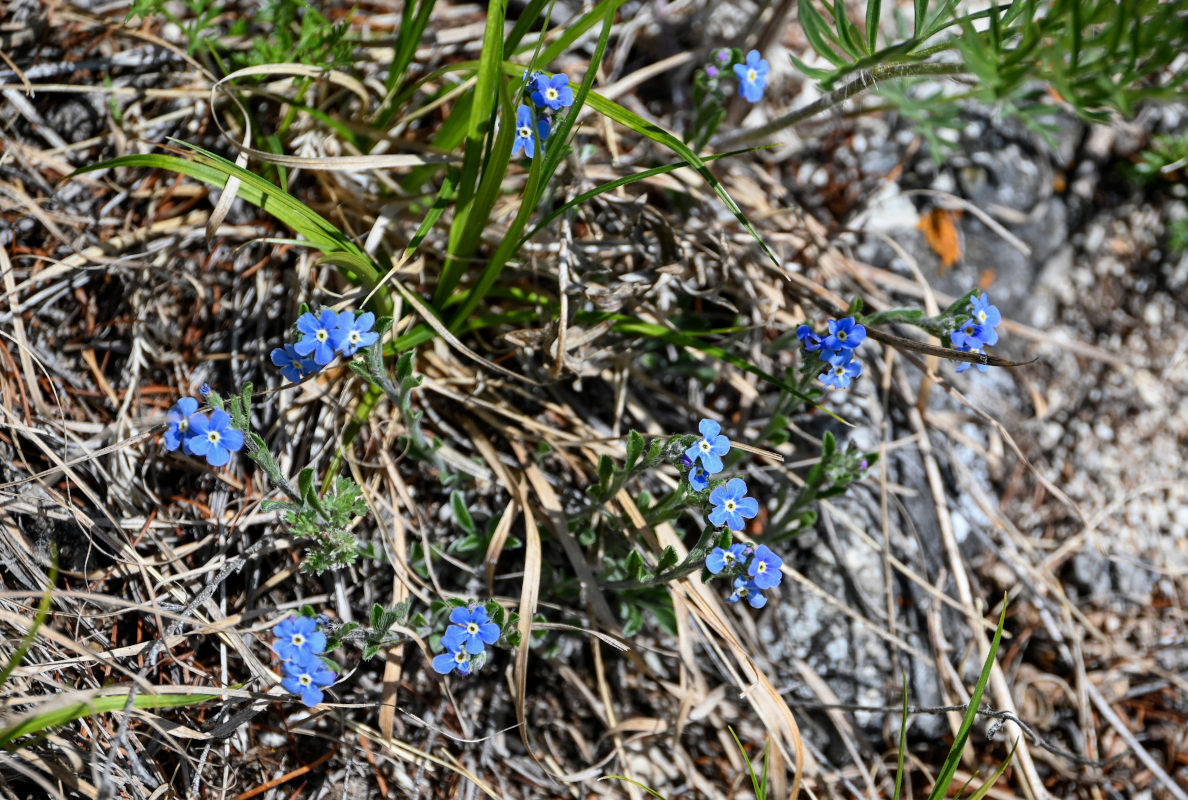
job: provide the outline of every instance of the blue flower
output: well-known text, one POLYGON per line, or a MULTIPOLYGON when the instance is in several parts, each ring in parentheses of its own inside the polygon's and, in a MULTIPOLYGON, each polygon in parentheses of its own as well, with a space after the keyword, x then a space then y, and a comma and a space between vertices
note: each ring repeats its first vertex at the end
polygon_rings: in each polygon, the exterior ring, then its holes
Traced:
MULTIPOLYGON (((988 294, 982 293, 979 297, 971 299, 971 307, 974 319, 977 323, 985 328, 995 329, 1001 323, 1002 319, 1001 314, 997 307, 989 304, 988 294)), ((987 341, 987 345, 994 343, 987 341)))
POLYGON ((243 433, 231 427, 231 418, 225 411, 215 409, 209 419, 201 415, 197 415, 191 418, 190 425, 191 436, 187 442, 191 452, 196 455, 205 456, 211 466, 223 466, 229 461, 231 452, 237 452, 242 448, 244 441, 243 433))
POLYGON ((463 648, 457 647, 446 651, 432 659, 432 667, 439 674, 446 675, 456 670, 461 675, 469 675, 471 670, 470 665, 470 657, 463 648))
POLYGON ((797 330, 797 336, 806 351, 811 352, 820 350, 822 346, 822 339, 806 324, 801 324, 797 330))
POLYGON ((535 89, 531 94, 532 101, 538 106, 556 110, 566 107, 572 106, 575 98, 566 75, 562 74, 555 75, 550 78, 543 74, 538 74, 535 80, 535 89))
POLYGON ((168 429, 165 433, 164 438, 167 450, 173 451, 181 447, 187 454, 191 453, 188 440, 192 434, 190 430, 194 416, 198 408, 198 401, 191 397, 183 397, 173 406, 167 414, 168 429))
POLYGON ((767 61, 761 58, 758 50, 751 50, 747 55, 745 64, 735 64, 734 70, 740 82, 739 91, 745 99, 753 103, 758 102, 762 97, 765 88, 770 67, 767 61))
POLYGON ((972 349, 977 349, 987 345, 992 345, 998 342, 998 336, 995 329, 977 324, 972 318, 963 322, 958 328, 950 333, 950 339, 955 347, 962 348, 967 346, 972 349))
POLYGON ((756 587, 763 590, 778 586, 782 579, 782 559, 766 546, 761 544, 756 550, 747 570, 747 574, 751 577, 756 587))
MULTIPOLYGON (((848 388, 853 378, 860 376, 863 370, 861 362, 851 356, 842 361, 842 356, 836 356, 834 360, 831 360, 829 369, 817 377, 828 387, 841 389, 848 388)), ((848 350, 843 350, 839 352, 846 355, 853 352, 848 350)))
POLYGON ((707 570, 711 573, 717 575, 741 562, 745 555, 746 547, 743 543, 731 545, 728 549, 717 547, 707 556, 705 564, 707 570))
POLYGON ((271 649, 286 661, 302 658, 307 655, 314 655, 324 652, 327 643, 325 634, 318 630, 316 619, 308 617, 291 615, 279 623, 273 630, 273 634, 276 638, 271 649))
MULTIPOLYGON (((969 369, 971 365, 976 367, 981 372, 987 372, 989 368, 988 365, 980 363, 973 364, 972 362, 964 361, 959 361, 955 368, 955 372, 961 373, 969 369)), ((979 347, 975 348, 971 348, 967 343, 957 348, 963 352, 985 353, 983 349, 979 347)))
POLYGON ((353 356, 359 348, 373 346, 378 340, 379 334, 371 330, 375 320, 375 315, 370 312, 365 312, 357 317, 350 313, 339 314, 337 325, 331 333, 331 341, 334 347, 335 351, 345 356, 353 356))
POLYGON ((272 363, 281 369, 282 376, 294 383, 299 382, 309 375, 318 371, 321 367, 312 359, 302 357, 297 351, 294 344, 286 344, 281 348, 272 349, 270 356, 272 363))
POLYGON ((310 312, 304 314, 297 320, 297 328, 303 335, 295 345, 295 349, 298 355, 305 357, 312 355, 316 364, 320 367, 329 363, 335 357, 335 350, 332 340, 332 333, 338 324, 338 315, 330 309, 325 309, 317 316, 310 312))
POLYGON ((726 601, 734 604, 745 597, 749 604, 754 608, 758 609, 766 605, 767 599, 761 592, 760 588, 754 582, 738 576, 734 581, 733 592, 726 601))
POLYGON ((533 122, 533 114, 527 105, 520 105, 517 110, 516 131, 516 137, 513 143, 512 157, 522 150, 529 159, 535 156, 537 149, 537 136, 542 144, 550 132, 550 125, 547 119, 541 118, 533 122))
POLYGON ((201 397, 206 398, 210 395, 212 390, 208 383, 204 383, 199 387, 198 392, 201 397))
POLYGON ((710 494, 710 501, 715 507, 709 514, 709 520, 716 526, 725 526, 732 530, 741 530, 744 526, 743 519, 756 517, 759 508, 757 501, 753 498, 746 497, 747 488, 745 482, 740 478, 733 478, 724 486, 718 486, 710 494))
POLYGON ((451 624, 442 638, 443 645, 450 650, 464 649, 470 655, 477 655, 483 652, 486 644, 493 644, 499 639, 500 633, 499 625, 491 621, 486 609, 480 606, 470 609, 462 607, 455 608, 450 615, 451 624))
POLYGON ((699 424, 699 428, 702 438, 686 450, 685 454, 691 461, 696 462, 699 458, 707 474, 712 475, 721 472, 723 468, 722 457, 730 450, 730 441, 725 435, 720 435, 721 427, 718 422, 708 419, 703 419, 699 424))
POLYGON ((328 668, 322 660, 315 655, 307 653, 300 655, 296 658, 283 662, 282 669, 284 676, 281 682, 283 687, 291 693, 300 695, 303 704, 311 708, 321 703, 325 697, 321 687, 328 686, 334 682, 336 674, 328 668))
POLYGON ((688 480, 691 488, 695 491, 703 491, 708 488, 708 476, 704 469, 698 466, 694 466, 688 473, 688 480))
POLYGON ((866 333, 864 326, 855 323, 854 317, 847 317, 840 320, 832 320, 828 321, 829 333, 822 341, 821 345, 824 350, 836 351, 844 349, 853 350, 865 339, 866 333))

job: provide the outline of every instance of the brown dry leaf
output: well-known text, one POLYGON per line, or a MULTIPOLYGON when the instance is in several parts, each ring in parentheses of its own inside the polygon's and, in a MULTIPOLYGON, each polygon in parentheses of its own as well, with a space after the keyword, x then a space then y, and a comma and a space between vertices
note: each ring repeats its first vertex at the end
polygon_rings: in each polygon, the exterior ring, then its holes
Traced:
POLYGON ((916 227, 922 233, 929 246, 940 259, 943 268, 950 268, 960 260, 962 253, 960 234, 955 221, 961 217, 962 211, 935 207, 922 215, 916 227))

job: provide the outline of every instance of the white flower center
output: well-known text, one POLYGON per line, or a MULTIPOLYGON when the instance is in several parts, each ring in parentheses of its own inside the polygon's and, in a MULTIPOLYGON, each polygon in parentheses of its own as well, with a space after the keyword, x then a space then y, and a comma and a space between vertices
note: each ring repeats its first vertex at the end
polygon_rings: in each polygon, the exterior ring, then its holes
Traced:
POLYGON ((188 430, 189 426, 188 419, 183 418, 177 422, 179 432, 184 432, 188 430))
POLYGON ((764 574, 767 569, 767 565, 761 561, 756 567, 756 571, 760 574, 764 574))
POLYGON ((302 686, 310 686, 312 683, 312 677, 308 674, 303 674, 299 677, 299 681, 302 686))
POLYGON ((207 434, 207 438, 210 443, 214 445, 219 443, 221 439, 221 435, 219 431, 213 430, 209 430, 207 434))
POLYGON ((728 512, 732 512, 737 508, 735 501, 731 500, 727 500, 724 505, 725 510, 728 512))
POLYGON ((711 445, 707 440, 703 439, 699 444, 701 451, 708 453, 711 449, 711 445))
POLYGON ((559 93, 557 89, 553 87, 549 87, 545 92, 545 97, 550 100, 555 100, 559 98, 559 93))
POLYGON ((757 71, 754 69, 748 69, 746 75, 746 79, 748 83, 754 83, 757 79, 757 71))
POLYGON ((724 555, 723 559, 726 564, 731 564, 735 562, 735 557, 733 553, 728 552, 724 555))
POLYGON ((315 338, 320 342, 326 342, 329 338, 329 332, 325 329, 319 329, 315 334, 315 338))
POLYGON ((468 634, 474 635, 479 633, 479 625, 473 622, 469 622, 466 628, 468 634))
POLYGON ((847 335, 845 331, 839 330, 836 335, 837 339, 841 341, 846 341, 847 335))
POLYGON ((985 323, 987 315, 985 311, 977 311, 976 315, 979 321, 985 323))
POLYGON ((518 127, 518 137, 524 139, 531 139, 531 128, 527 125, 518 127))
POLYGON ((462 650, 460 650, 454 654, 454 661, 460 664, 468 662, 468 656, 466 652, 462 650))
POLYGON ((361 335, 357 330, 352 330, 349 336, 349 341, 353 344, 359 344, 361 340, 361 335))
POLYGON ((835 376, 842 377, 845 373, 845 367, 840 365, 834 368, 834 372, 835 376))
POLYGON ((292 644, 299 647, 305 644, 306 640, 303 634, 298 633, 293 635, 291 639, 292 644))

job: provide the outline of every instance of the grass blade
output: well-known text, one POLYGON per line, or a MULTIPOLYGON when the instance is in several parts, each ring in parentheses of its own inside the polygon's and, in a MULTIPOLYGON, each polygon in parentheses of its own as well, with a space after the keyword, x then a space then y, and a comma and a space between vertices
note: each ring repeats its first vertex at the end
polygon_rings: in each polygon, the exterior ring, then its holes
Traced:
POLYGON ((953 780, 963 752, 979 710, 981 699, 990 677, 1001 638, 1005 621, 1006 603, 1004 598, 1002 612, 988 654, 953 743, 938 776, 933 789, 928 796, 928 800, 941 800, 947 796, 949 787, 953 780))

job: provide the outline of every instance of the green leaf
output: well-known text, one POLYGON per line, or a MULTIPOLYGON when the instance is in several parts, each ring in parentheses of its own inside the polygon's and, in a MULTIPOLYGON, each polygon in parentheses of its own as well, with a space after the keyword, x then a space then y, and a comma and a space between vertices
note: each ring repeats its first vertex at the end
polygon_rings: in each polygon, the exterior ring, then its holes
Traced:
POLYGON ((625 570, 629 580, 638 582, 642 582, 645 571, 645 568, 641 554, 636 550, 632 550, 628 555, 625 561, 625 570))
POLYGON ((881 17, 881 0, 867 0, 866 19, 866 30, 867 52, 872 53, 876 50, 879 25, 881 17))
POLYGON ((642 628, 644 620, 640 608, 636 605, 629 603, 624 603, 621 609, 621 613, 625 616, 625 621, 622 630, 622 634, 626 637, 632 637, 642 628))
POLYGON ((461 529, 472 536, 478 536, 477 531, 473 520, 466 505, 465 499, 460 492, 455 491, 450 494, 450 504, 455 520, 461 529))
POLYGON ((489 600, 483 605, 492 621, 503 631, 506 621, 506 612, 502 605, 493 600, 489 600))
POLYGON ((642 435, 635 430, 631 430, 628 435, 626 450, 626 454, 625 469, 630 470, 636 463, 643 452, 645 445, 645 441, 642 435))
POLYGON ((606 455, 600 456, 597 469, 598 473, 600 487, 604 490, 608 489, 611 484, 615 470, 614 462, 606 455))
POLYGON ((380 628, 380 622, 384 614, 384 609, 379 603, 374 603, 370 611, 369 620, 369 627, 376 629, 380 628))
POLYGON ((832 8, 835 24, 835 29, 842 47, 851 56, 855 59, 861 59, 865 54, 860 43, 860 35, 856 28, 846 15, 845 4, 840 0, 832 0, 832 8))
POLYGON ((656 566, 656 572, 660 573, 670 568, 678 563, 679 558, 677 552, 672 546, 668 546, 663 550, 656 566))
POLYGON ((316 491, 314 487, 314 468, 308 467, 299 472, 298 483, 299 495, 307 506, 316 508, 318 504, 317 501, 316 491))
POLYGON ((377 644, 366 644, 363 649, 362 656, 362 660, 370 660, 376 656, 381 648, 381 646, 377 644))
POLYGON ((841 46, 821 15, 816 9, 811 0, 798 0, 799 16, 805 35, 813 49, 820 55, 831 63, 838 67, 846 66, 849 62, 831 46, 830 41, 841 46))

